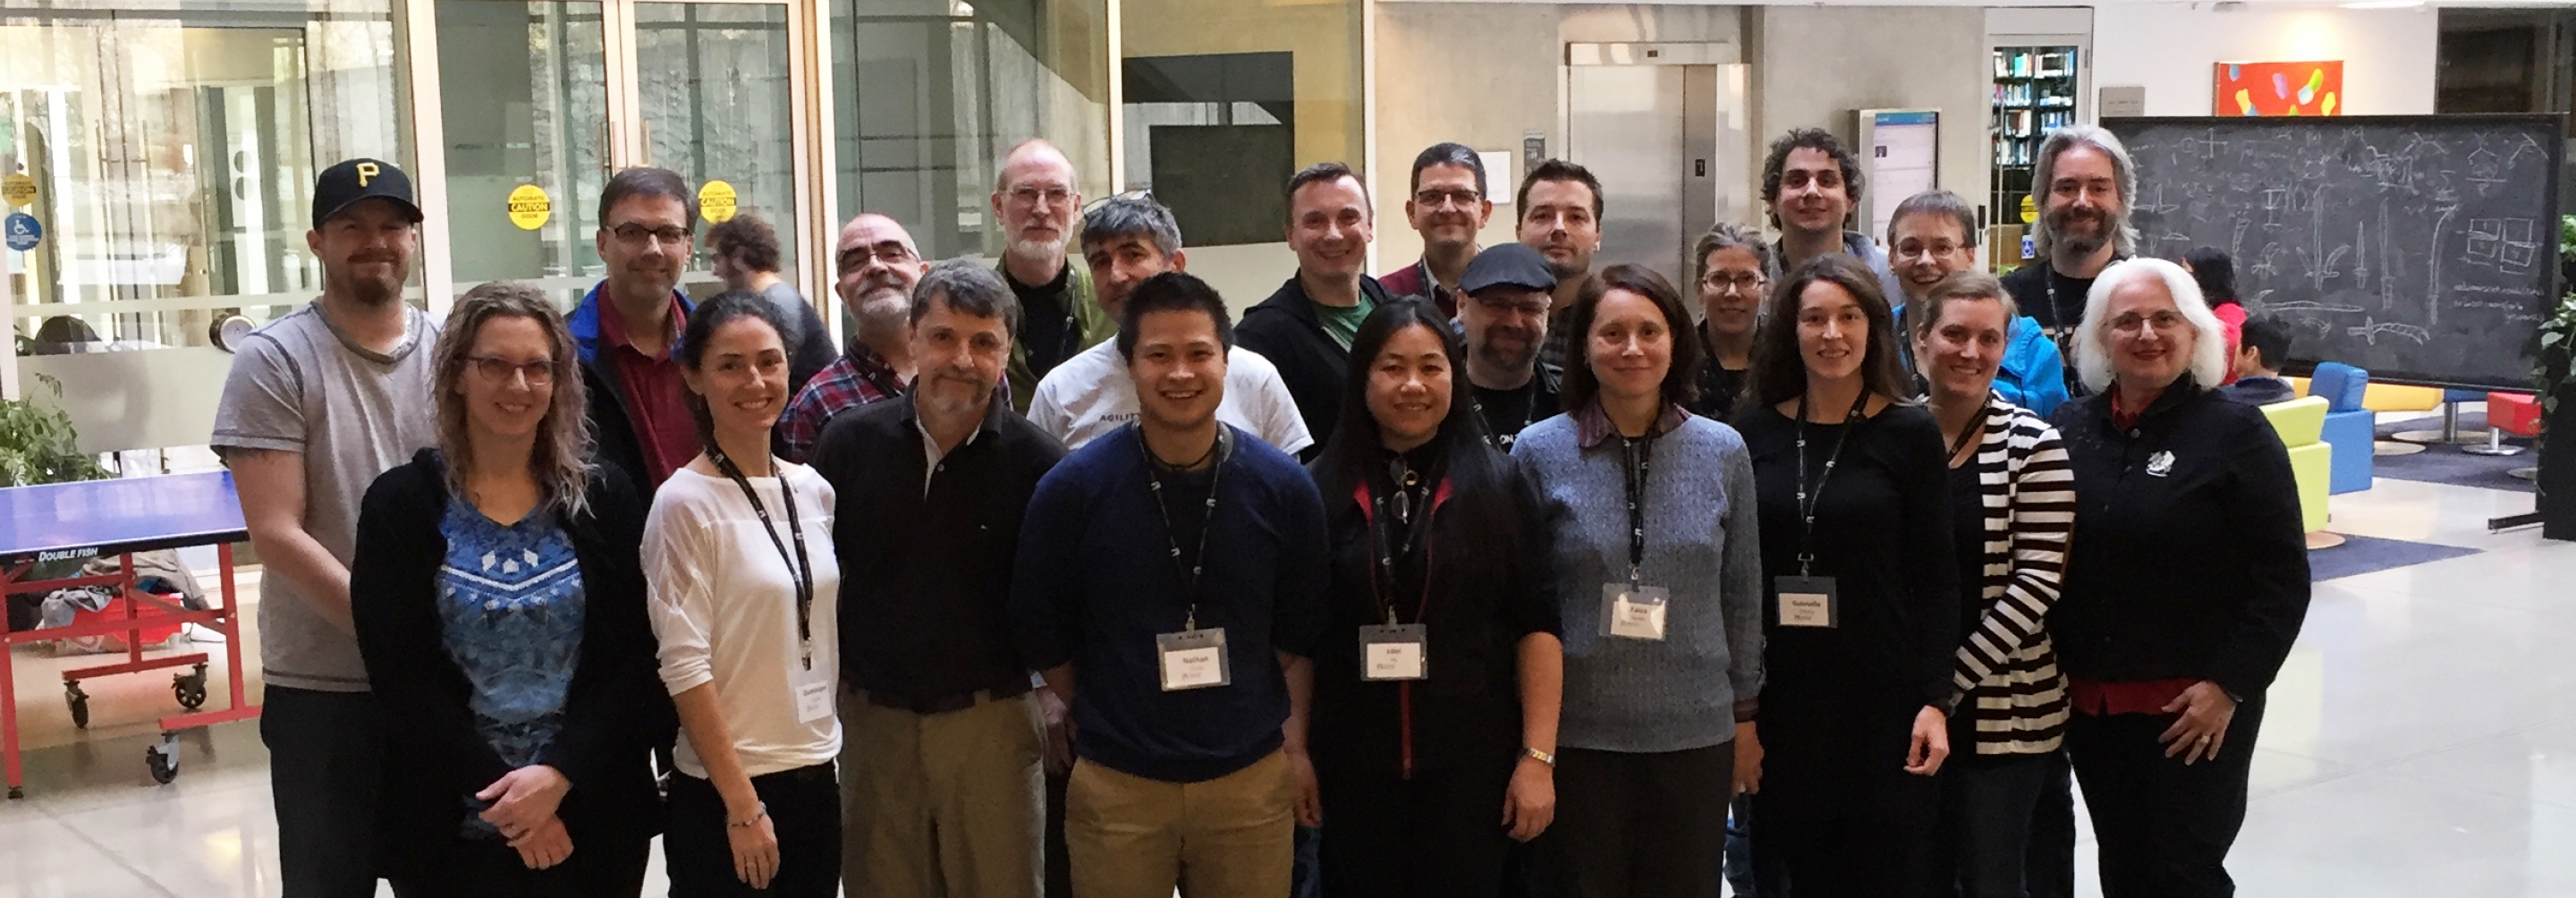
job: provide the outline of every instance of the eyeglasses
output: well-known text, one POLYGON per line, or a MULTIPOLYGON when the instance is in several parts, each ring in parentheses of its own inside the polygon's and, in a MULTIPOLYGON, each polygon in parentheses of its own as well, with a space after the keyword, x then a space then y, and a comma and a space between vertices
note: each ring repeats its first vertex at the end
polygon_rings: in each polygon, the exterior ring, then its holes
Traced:
POLYGON ((525 362, 515 362, 490 356, 471 356, 467 359, 472 362, 480 376, 497 383, 508 383, 515 372, 530 387, 543 388, 551 386, 554 375, 554 362, 550 359, 542 359, 525 362))
POLYGON ((843 249, 835 262, 839 273, 848 273, 865 267, 871 260, 893 265, 905 262, 918 257, 912 248, 899 242, 885 241, 872 247, 856 246, 843 249))
POLYGON ((1930 258, 1950 256, 1964 249, 1963 244, 1941 241, 1925 244, 1909 242, 1897 245, 1896 254, 1899 258, 1930 258))
POLYGON ((1482 200, 1481 192, 1470 189, 1443 189, 1433 188, 1419 191, 1414 198, 1416 204, 1426 209, 1438 209, 1453 205, 1461 209, 1470 208, 1482 200))
POLYGON ((1496 314, 1517 314, 1525 317, 1538 318, 1548 316, 1552 300, 1544 294, 1533 298, 1515 299, 1492 295, 1473 298, 1478 306, 1496 314))
POLYGON ((633 223, 625 223, 612 228, 612 233, 620 242, 632 246, 641 246, 649 240, 667 246, 687 246, 693 241, 693 231, 689 228, 674 226, 655 228, 633 223))
POLYGON ((2142 316, 2134 313, 2124 314, 2109 321, 2109 327, 2116 332, 2124 334, 2136 334, 2143 328, 2151 328, 2160 334, 2173 332, 2187 326, 2186 318, 2175 312, 2162 311, 2149 315, 2142 316))
POLYGON ((1722 271, 1712 270, 1703 277, 1701 283, 1707 288, 1722 292, 1734 292, 1748 294, 1758 294, 1768 279, 1757 273, 1745 272, 1735 274, 1731 276, 1722 271))
POLYGON ((1023 185, 1012 189, 1007 194, 1016 204, 1023 207, 1038 208, 1070 204, 1075 194, 1070 189, 1060 186, 1051 186, 1023 185))

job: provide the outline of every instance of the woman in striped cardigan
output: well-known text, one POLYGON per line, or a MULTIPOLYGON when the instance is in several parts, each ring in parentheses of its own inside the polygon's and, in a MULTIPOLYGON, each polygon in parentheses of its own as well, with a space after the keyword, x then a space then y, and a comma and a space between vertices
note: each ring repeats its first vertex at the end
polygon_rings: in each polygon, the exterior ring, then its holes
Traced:
POLYGON ((1929 405, 1948 445, 1952 512, 1967 637, 1956 653, 1951 734, 1954 755, 1943 788, 1943 824, 1950 850, 1938 891, 1948 895, 1953 878, 1962 898, 2020 897, 2029 878, 2035 895, 2050 881, 2071 887, 2073 835, 2067 764, 2061 743, 2069 712, 2065 683, 2045 624, 2056 599, 2075 507, 2071 470, 2057 431, 2035 414, 2005 401, 1991 390, 2017 310, 2003 286, 1992 276, 1972 270, 1949 274, 1928 290, 1913 338, 1914 356, 1930 386, 1929 405))

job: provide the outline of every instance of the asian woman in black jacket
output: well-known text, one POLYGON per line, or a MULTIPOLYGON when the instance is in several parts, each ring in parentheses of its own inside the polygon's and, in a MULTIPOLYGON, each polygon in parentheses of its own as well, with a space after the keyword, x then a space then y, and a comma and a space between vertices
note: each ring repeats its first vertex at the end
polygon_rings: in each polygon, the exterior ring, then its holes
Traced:
POLYGON ((1357 330, 1338 425, 1311 468, 1325 499, 1333 545, 1329 636, 1318 645, 1310 738, 1327 828, 1320 852, 1323 892, 1336 895, 1490 897, 1499 893, 1507 847, 1547 830, 1555 810, 1553 768, 1562 671, 1558 608, 1548 572, 1549 537, 1538 494, 1512 459, 1486 443, 1481 417, 1471 408, 1458 340, 1428 300, 1408 299, 1383 303, 1357 330))
POLYGON ((638 552, 645 509, 623 472, 591 464, 574 344, 545 294, 524 285, 495 282, 461 296, 445 325, 435 371, 439 444, 378 478, 363 501, 350 577, 356 633, 373 689, 386 704, 386 769, 379 796, 380 870, 399 896, 631 896, 640 894, 660 803, 650 764, 652 746, 670 744, 677 723, 657 677, 638 552))
POLYGON ((2210 390, 2228 371, 2224 329, 2189 274, 2168 260, 2136 259, 2111 266, 2093 283, 2075 339, 2074 361, 2090 394, 2061 406, 2052 415, 2069 455, 2079 507, 2059 600, 2051 622, 2073 705, 2066 741, 2099 844, 2100 878, 2105 898, 2192 898, 2235 894, 2224 860, 2244 819, 2251 759, 2268 689, 2300 630, 2311 594, 2299 499, 2285 447, 2262 413, 2210 390))

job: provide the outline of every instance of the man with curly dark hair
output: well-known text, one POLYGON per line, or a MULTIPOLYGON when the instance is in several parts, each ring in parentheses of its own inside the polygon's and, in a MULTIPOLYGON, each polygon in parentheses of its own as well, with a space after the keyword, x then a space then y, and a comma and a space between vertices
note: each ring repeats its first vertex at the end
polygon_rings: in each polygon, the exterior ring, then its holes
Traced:
POLYGON ((1762 175, 1763 198, 1771 209, 1772 223, 1782 231, 1772 254, 1778 265, 1771 278, 1779 281, 1812 259, 1834 252, 1845 252, 1860 260, 1878 277, 1887 296, 1902 296, 1901 287, 1892 276, 1886 254, 1864 233, 1845 229, 1866 182, 1855 156, 1831 133, 1819 128, 1800 128, 1791 130, 1770 144, 1762 175))

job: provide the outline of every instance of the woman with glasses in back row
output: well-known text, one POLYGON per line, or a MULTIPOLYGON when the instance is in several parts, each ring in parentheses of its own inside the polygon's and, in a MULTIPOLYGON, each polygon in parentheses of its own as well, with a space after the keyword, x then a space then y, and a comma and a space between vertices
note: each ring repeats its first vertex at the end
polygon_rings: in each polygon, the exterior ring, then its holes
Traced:
POLYGON ((376 479, 363 502, 350 576, 356 634, 374 691, 396 711, 386 714, 387 775, 379 795, 383 872, 401 898, 639 895, 660 810, 649 754, 672 735, 672 708, 657 686, 638 555, 643 504, 623 472, 586 461, 591 449, 572 338, 544 293, 525 285, 494 281, 460 297, 446 323, 434 374, 438 445, 376 479))

